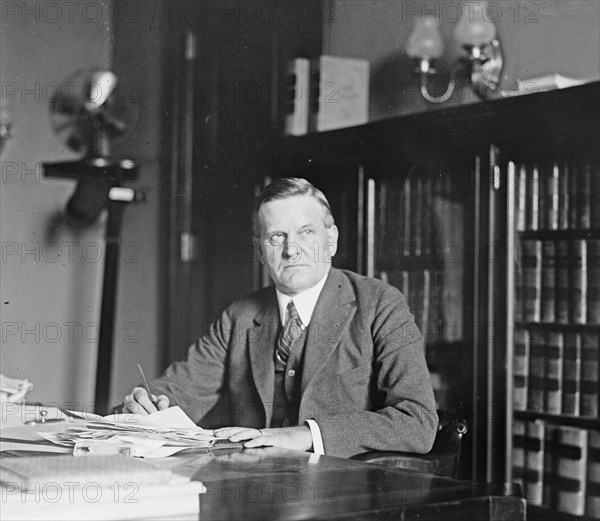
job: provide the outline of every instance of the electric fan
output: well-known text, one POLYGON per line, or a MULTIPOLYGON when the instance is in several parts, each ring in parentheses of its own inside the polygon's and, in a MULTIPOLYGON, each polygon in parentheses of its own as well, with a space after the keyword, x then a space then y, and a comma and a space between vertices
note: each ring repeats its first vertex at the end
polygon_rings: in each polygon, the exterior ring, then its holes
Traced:
POLYGON ((66 80, 52 98, 50 104, 51 125, 56 135, 72 150, 83 154, 83 160, 44 164, 44 172, 47 177, 77 179, 77 186, 67 206, 68 214, 82 221, 90 222, 96 219, 109 202, 111 190, 116 197, 140 196, 133 191, 126 192, 118 189, 123 181, 135 179, 137 172, 137 164, 130 160, 116 160, 110 157, 110 145, 128 135, 137 120, 139 104, 133 90, 120 87, 116 76, 110 71, 94 69, 77 73, 66 80))
POLYGON ((143 201, 143 193, 122 186, 123 181, 137 178, 138 164, 130 159, 116 160, 110 156, 110 144, 124 138, 134 127, 138 114, 137 96, 134 90, 121 87, 115 74, 108 70, 92 69, 85 71, 79 71, 63 83, 51 100, 50 107, 51 126, 56 135, 71 149, 82 154, 81 160, 43 164, 44 176, 51 178, 66 178, 78 181, 67 207, 67 214, 84 224, 94 221, 103 210, 107 209, 106 238, 106 247, 98 347, 95 395, 96 412, 103 413, 107 412, 111 378, 113 341, 119 259, 120 233, 124 209, 127 203, 143 201))

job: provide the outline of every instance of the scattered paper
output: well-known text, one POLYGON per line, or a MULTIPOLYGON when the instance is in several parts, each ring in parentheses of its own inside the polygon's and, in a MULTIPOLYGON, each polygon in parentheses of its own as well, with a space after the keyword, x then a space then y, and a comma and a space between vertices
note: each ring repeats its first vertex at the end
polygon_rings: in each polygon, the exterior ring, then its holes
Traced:
POLYGON ((125 413, 102 416, 88 412, 68 411, 69 413, 82 418, 87 421, 106 423, 117 425, 133 425, 143 427, 156 427, 203 430, 192 421, 179 406, 175 406, 147 415, 140 415, 129 413, 125 413))
POLYGON ((71 415, 82 419, 80 424, 72 424, 67 428, 51 432, 37 432, 45 439, 57 445, 73 448, 79 442, 91 441, 98 446, 105 444, 109 448, 123 441, 133 445, 133 457, 154 458, 166 457, 189 448, 211 448, 217 439, 212 431, 200 428, 177 406, 145 416, 130 414, 120 414, 105 416, 82 412, 68 411, 71 415))

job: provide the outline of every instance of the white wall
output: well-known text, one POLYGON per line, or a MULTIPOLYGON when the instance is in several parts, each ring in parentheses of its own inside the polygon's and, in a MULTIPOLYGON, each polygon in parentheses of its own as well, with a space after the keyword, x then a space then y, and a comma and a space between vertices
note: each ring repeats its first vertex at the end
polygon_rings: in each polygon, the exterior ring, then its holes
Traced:
MULTIPOLYGON (((2 2, 1 60, 2 92, 7 101, 3 108, 12 122, 14 136, 1 155, 2 171, 0 207, 2 255, 0 266, 2 340, 0 371, 9 376, 29 379, 36 386, 28 398, 45 402, 90 404, 93 400, 104 247, 104 224, 102 220, 79 231, 66 227, 62 214, 75 184, 68 181, 49 182, 41 177, 41 162, 71 159, 76 157, 54 134, 50 125, 48 97, 52 84, 61 84, 77 70, 94 66, 111 68, 114 43, 115 12, 111 0, 88 2, 44 2, 28 0, 24 2, 2 2), (57 258, 57 247, 63 255, 57 258)), ((138 230, 154 223, 159 218, 140 219, 136 208, 128 208, 125 213, 121 270, 115 333, 115 363, 118 382, 113 384, 113 400, 138 381, 136 362, 141 361, 150 377, 157 372, 157 335, 156 232, 138 234, 138 230)), ((158 213, 157 204, 143 210, 158 213)))
MULTIPOLYGON (((370 61, 372 74, 371 93, 371 119, 378 119, 400 114, 439 107, 426 104, 416 93, 416 79, 412 72, 413 66, 404 52, 406 42, 412 30, 415 17, 435 12, 441 22, 441 32, 446 48, 440 64, 444 68, 455 61, 461 50, 454 40, 453 33, 457 14, 468 7, 469 2, 442 0, 334 0, 333 21, 325 26, 325 49, 332 55, 365 58, 370 61)), ((497 0, 491 3, 497 8, 498 18, 496 24, 505 59, 502 88, 511 89, 517 79, 526 79, 552 73, 558 73, 575 78, 597 80, 600 76, 598 53, 600 46, 600 2, 584 0, 548 0, 531 2, 527 0, 497 0)), ((479 101, 472 93, 458 93, 444 105, 479 101)), ((496 18, 496 14, 490 10, 490 17, 496 18)))

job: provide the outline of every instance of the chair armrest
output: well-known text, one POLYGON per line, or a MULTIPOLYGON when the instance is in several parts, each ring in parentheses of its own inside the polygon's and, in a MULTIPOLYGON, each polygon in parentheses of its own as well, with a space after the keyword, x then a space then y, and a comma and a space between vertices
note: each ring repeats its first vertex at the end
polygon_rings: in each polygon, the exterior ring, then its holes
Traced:
POLYGON ((465 421, 441 411, 437 411, 440 421, 434 444, 430 452, 423 454, 389 451, 370 451, 353 456, 352 459, 373 463, 390 467, 409 469, 441 476, 456 477, 459 469, 459 462, 462 438, 468 429, 465 421))

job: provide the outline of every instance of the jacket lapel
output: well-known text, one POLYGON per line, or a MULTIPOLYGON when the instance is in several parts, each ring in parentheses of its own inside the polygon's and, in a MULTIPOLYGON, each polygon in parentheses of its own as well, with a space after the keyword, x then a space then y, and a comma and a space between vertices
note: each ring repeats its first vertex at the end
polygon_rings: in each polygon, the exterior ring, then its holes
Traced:
POLYGON ((315 307, 307 332, 307 341, 304 356, 304 365, 302 373, 301 392, 303 393, 319 371, 326 363, 339 344, 341 336, 347 327, 356 310, 356 299, 351 285, 341 271, 332 268, 315 307))
POLYGON ((274 394, 274 351, 279 322, 278 306, 274 287, 272 292, 266 300, 263 307, 254 318, 254 328, 247 331, 247 339, 250 356, 250 362, 253 379, 264 409, 267 427, 270 423, 272 414, 272 407, 266 405, 272 403, 274 394))

